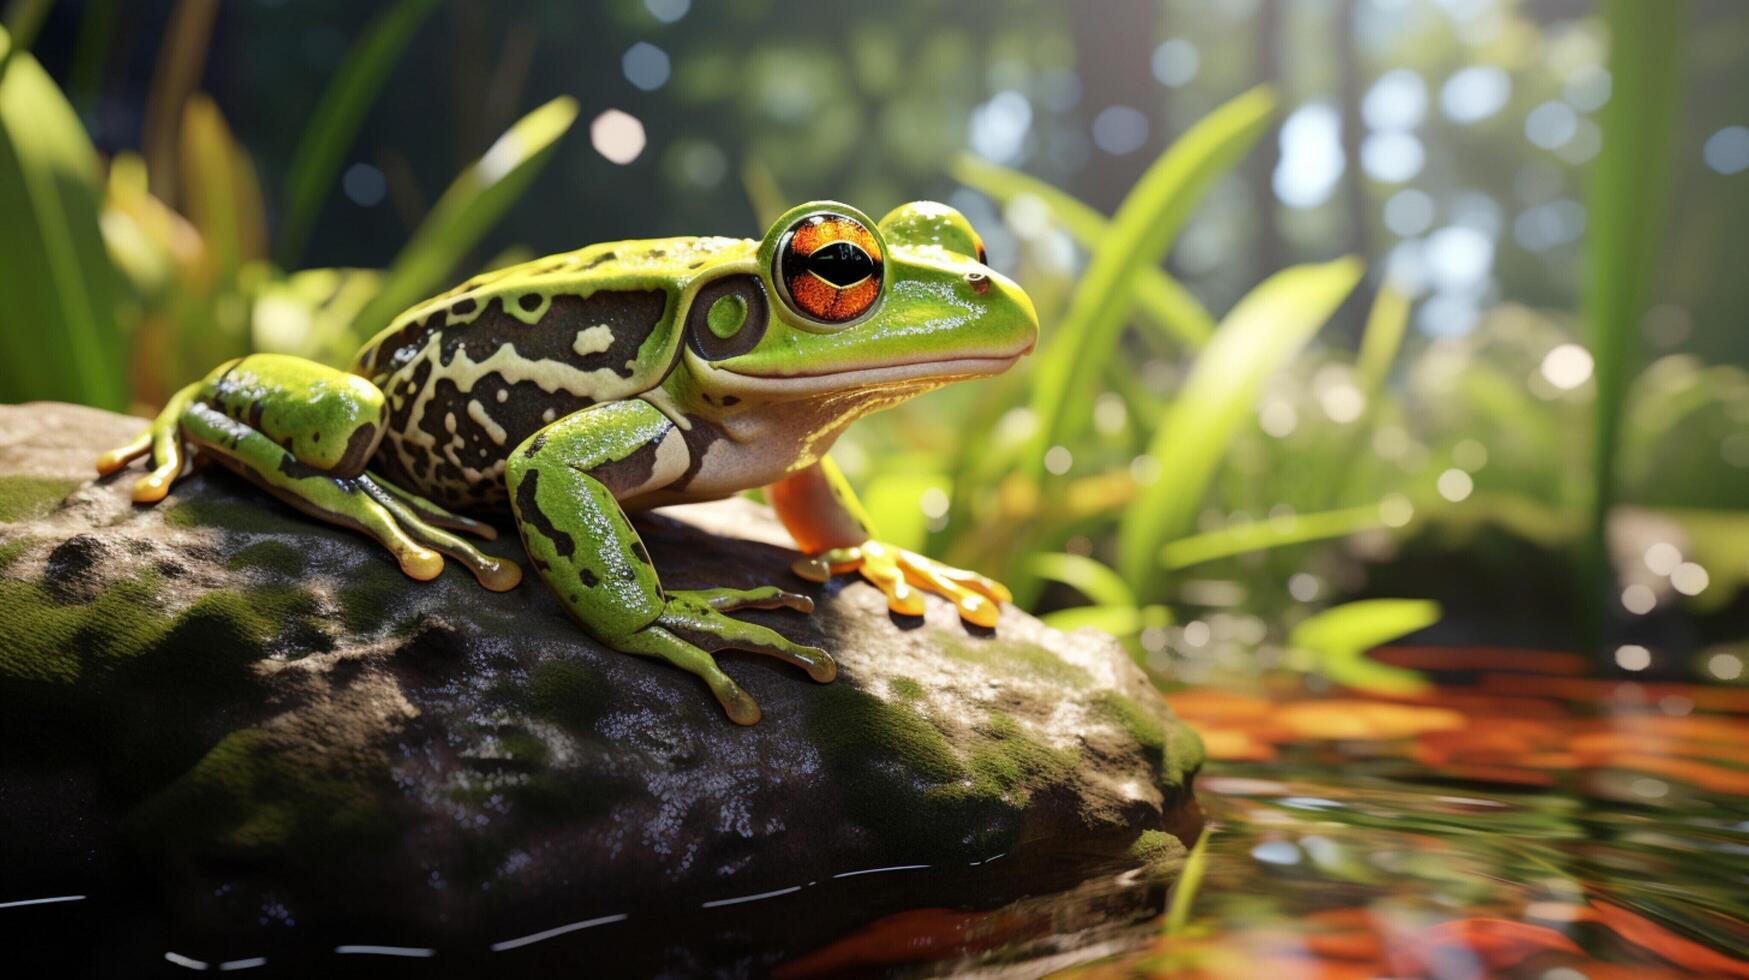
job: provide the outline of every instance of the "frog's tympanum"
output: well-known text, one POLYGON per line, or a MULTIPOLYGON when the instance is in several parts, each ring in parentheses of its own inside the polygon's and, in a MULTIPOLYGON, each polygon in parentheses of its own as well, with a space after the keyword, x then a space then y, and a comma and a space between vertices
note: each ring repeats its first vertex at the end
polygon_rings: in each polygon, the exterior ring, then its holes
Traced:
POLYGON ((185 466, 185 443, 310 515, 371 535, 417 580, 435 578, 446 554, 467 566, 487 590, 509 590, 521 580, 518 565, 483 554, 457 533, 493 538, 492 526, 459 514, 509 509, 534 567, 587 632, 615 650, 661 658, 703 679, 735 722, 754 724, 760 709, 713 660, 722 649, 750 650, 789 661, 820 683, 833 680, 837 666, 826 652, 725 614, 745 608, 812 609, 810 598, 780 588, 665 590, 625 511, 716 498, 760 486, 804 554, 794 571, 815 581, 855 569, 881 589, 897 613, 921 614, 922 590, 946 596, 971 623, 992 626, 1008 593, 1000 584, 875 540, 858 501, 825 453, 856 418, 950 382, 1001 372, 1033 347, 1037 329, 1033 305, 1018 285, 987 267, 981 239, 959 212, 927 201, 901 206, 877 224, 849 206, 822 201, 783 214, 761 241, 687 237, 600 244, 482 275, 403 314, 359 351, 349 373, 286 355, 257 354, 228 362, 178 393, 141 437, 98 460, 104 474, 150 452, 154 467, 133 489, 136 502, 161 501, 185 466))

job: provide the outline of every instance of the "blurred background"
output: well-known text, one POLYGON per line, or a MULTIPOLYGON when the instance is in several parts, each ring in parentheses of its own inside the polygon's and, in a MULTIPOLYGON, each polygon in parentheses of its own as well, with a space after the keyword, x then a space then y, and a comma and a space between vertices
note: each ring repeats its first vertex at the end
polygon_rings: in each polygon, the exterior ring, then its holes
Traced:
POLYGON ((1278 677, 1387 693, 1417 690, 1420 674, 1360 656, 1387 639, 1580 651, 1597 673, 1743 684, 1749 626, 1749 296, 1741 271, 1749 234, 1749 6, 1730 0, 1677 4, 1572 0, 1222 0, 808 4, 768 0, 485 3, 481 0, 12 0, 0 122, 0 400, 59 398, 142 413, 223 358, 258 349, 339 362, 401 309, 479 270, 602 240, 684 234, 755 236, 788 204, 830 196, 877 214, 912 198, 950 201, 982 231, 993 263, 1031 291, 1044 323, 1039 353, 1003 379, 940 392, 856 425, 835 452, 889 539, 1008 580, 1022 604, 1061 625, 1106 628, 1164 681, 1278 677))

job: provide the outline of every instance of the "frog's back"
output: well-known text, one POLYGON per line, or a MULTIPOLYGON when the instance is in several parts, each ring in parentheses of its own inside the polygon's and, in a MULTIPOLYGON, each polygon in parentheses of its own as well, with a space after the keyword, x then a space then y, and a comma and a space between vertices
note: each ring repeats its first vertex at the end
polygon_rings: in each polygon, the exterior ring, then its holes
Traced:
POLYGON ((711 264, 753 252, 752 241, 718 238, 672 238, 595 245, 484 274, 405 312, 361 349, 351 369, 375 383, 387 396, 391 415, 375 465, 394 482, 456 508, 492 507, 504 503, 502 472, 507 453, 547 423, 593 404, 632 397, 659 384, 680 354, 675 312, 690 279, 711 264))

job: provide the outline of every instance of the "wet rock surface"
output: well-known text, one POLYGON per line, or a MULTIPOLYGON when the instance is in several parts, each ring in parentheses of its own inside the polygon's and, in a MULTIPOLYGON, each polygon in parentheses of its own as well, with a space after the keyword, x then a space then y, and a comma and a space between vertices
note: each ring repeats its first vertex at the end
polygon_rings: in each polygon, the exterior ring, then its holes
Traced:
MULTIPOLYGON (((752 729, 732 726, 698 680, 657 662, 608 651, 588 639, 537 581, 494 595, 454 564, 434 583, 410 582, 372 541, 310 520, 217 468, 190 474, 155 508, 128 501, 134 471, 93 480, 94 455, 136 433, 143 421, 70 405, 0 406, 0 855, 7 901, 79 894, 83 900, 0 908, 0 926, 45 964, 162 967, 167 951, 214 967, 266 957, 268 967, 510 971, 614 963, 642 972, 840 971, 895 962, 893 937, 946 930, 962 942, 932 941, 936 956, 990 956, 1045 935, 1099 929, 1147 915, 1202 822, 1189 787, 1202 752, 1118 646, 1091 631, 1064 635, 1009 607, 994 632, 969 628, 933 596, 921 620, 891 617, 877 591, 846 576, 816 588, 789 575, 787 540, 767 511, 743 500, 676 509, 638 521, 669 587, 785 585, 815 595, 817 611, 739 614, 834 653, 841 671, 828 686, 774 660, 728 653, 724 668, 760 702, 765 719, 752 729)), ((520 558, 513 531, 486 547, 520 558)))

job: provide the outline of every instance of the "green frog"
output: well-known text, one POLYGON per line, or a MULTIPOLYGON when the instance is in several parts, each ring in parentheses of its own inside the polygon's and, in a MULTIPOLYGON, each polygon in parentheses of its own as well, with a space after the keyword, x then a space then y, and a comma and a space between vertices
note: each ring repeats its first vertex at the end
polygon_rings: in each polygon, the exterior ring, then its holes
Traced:
POLYGON ((803 554, 793 570, 813 582, 854 570, 883 591, 892 611, 919 616, 925 592, 945 596, 970 623, 992 627, 1009 593, 997 582, 882 542, 826 451, 853 420, 947 383, 1000 373, 1033 348, 1038 329, 1032 302, 1016 284, 988 267, 982 240, 960 212, 932 201, 902 205, 878 222, 844 203, 814 201, 783 214, 761 240, 688 236, 598 244, 484 274, 405 312, 360 350, 348 372, 287 355, 255 354, 227 362, 176 394, 138 439, 99 458, 98 471, 107 475, 150 453, 153 469, 134 485, 136 502, 164 499, 192 451, 218 462, 311 516, 365 533, 383 545, 413 580, 434 579, 448 557, 466 566, 487 590, 510 590, 522 580, 518 564, 480 552, 464 535, 492 539, 496 531, 480 517, 509 512, 534 568, 586 632, 616 651, 659 658, 701 678, 734 722, 754 725, 760 709, 714 660, 725 648, 758 652, 795 664, 818 683, 833 680, 837 666, 828 653, 727 614, 748 608, 813 611, 809 597, 782 588, 665 590, 626 512, 723 497, 760 487, 803 554))

